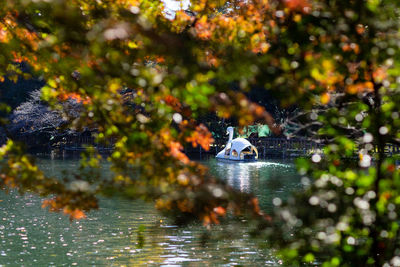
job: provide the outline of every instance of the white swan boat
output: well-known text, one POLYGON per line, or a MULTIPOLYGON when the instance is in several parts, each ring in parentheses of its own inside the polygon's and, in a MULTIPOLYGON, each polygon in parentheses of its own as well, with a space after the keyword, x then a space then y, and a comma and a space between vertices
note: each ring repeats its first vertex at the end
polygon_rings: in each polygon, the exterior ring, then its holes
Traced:
POLYGON ((247 140, 243 138, 237 138, 233 139, 233 134, 234 130, 233 127, 227 127, 227 134, 229 134, 229 139, 224 149, 217 154, 215 158, 220 159, 234 161, 256 161, 258 158, 258 152, 255 146, 254 146, 247 140))

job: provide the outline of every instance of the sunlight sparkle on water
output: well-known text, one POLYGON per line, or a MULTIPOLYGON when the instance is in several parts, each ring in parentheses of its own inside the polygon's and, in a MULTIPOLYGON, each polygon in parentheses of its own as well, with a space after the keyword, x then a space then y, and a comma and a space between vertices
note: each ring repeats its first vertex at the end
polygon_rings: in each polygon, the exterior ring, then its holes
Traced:
MULTIPOLYGON (((185 228, 178 227, 166 218, 161 216, 150 204, 139 201, 135 202, 118 198, 108 199, 100 199, 100 209, 89 213, 87 219, 70 223, 68 218, 58 213, 51 213, 41 207, 42 198, 29 194, 22 196, 11 190, 8 195, 0 190, 0 263, 9 266, 21 266, 30 261, 36 266, 63 265, 71 266, 116 265, 136 266, 135 263, 140 262, 162 266, 180 266, 190 264, 197 266, 209 265, 216 266, 231 266, 235 265, 252 266, 258 265, 271 266, 279 265, 278 258, 269 251, 260 249, 245 236, 245 229, 223 227, 229 234, 230 240, 222 242, 222 231, 214 228, 205 247, 201 237, 205 230, 201 223, 191 225, 185 228), (145 226, 143 247, 137 248, 137 230, 141 225, 145 226), (51 258, 42 256, 51 254, 51 258)), ((233 187, 246 192, 251 192, 259 198, 261 207, 268 212, 274 203, 279 204, 278 198, 284 200, 290 192, 301 185, 300 178, 296 175, 292 162, 272 161, 263 161, 244 163, 223 163, 213 159, 203 162, 215 176, 226 181, 233 187)), ((39 160, 39 165, 51 175, 56 176, 66 169, 75 170, 80 162, 76 159, 57 160, 53 158, 39 160)), ((104 165, 104 174, 109 175, 104 165)))

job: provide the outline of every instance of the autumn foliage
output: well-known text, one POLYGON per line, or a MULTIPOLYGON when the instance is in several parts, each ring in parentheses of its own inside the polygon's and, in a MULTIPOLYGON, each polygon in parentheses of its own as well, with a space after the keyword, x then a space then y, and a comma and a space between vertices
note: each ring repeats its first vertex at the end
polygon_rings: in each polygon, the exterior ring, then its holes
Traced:
POLYGON ((76 219, 84 218, 87 211, 97 207, 96 194, 111 196, 117 194, 133 199, 153 201, 160 210, 185 223, 197 218, 207 225, 216 224, 227 218, 245 216, 256 230, 258 236, 270 238, 289 264, 296 265, 321 263, 325 266, 398 266, 398 224, 400 181, 395 156, 387 157, 386 145, 400 143, 398 106, 399 100, 399 2, 394 0, 342 1, 314 0, 192 1, 188 11, 177 11, 174 17, 166 16, 164 2, 144 0, 92 1, 84 0, 56 1, 0 1, 0 77, 15 80, 31 75, 44 78, 47 84, 42 89, 42 99, 54 109, 59 110, 71 129, 96 129, 98 143, 115 140, 115 149, 108 158, 114 176, 104 180, 99 173, 86 171, 99 169, 102 159, 92 148, 85 152, 76 181, 61 181, 45 176, 24 152, 21 145, 11 140, 0 151, 2 162, 0 183, 4 188, 14 187, 23 192, 30 191, 53 198, 43 203, 49 209, 62 212, 76 219), (315 151, 310 160, 298 159, 298 167, 305 188, 290 201, 276 206, 275 214, 265 215, 253 196, 233 190, 223 182, 212 177, 204 166, 190 160, 184 152, 184 146, 200 147, 207 150, 213 141, 212 133, 197 119, 205 114, 213 113, 223 120, 229 119, 240 127, 258 123, 267 124, 275 135, 284 134, 289 121, 280 126, 264 107, 249 100, 246 95, 253 88, 271 91, 283 107, 295 106, 302 110, 298 115, 301 126, 295 130, 325 145, 323 151, 315 151), (78 116, 72 116, 65 102, 72 100, 83 104, 78 116), (32 67, 31 73, 23 73, 17 64, 24 61, 32 67), (77 182, 85 187, 75 188, 77 182))

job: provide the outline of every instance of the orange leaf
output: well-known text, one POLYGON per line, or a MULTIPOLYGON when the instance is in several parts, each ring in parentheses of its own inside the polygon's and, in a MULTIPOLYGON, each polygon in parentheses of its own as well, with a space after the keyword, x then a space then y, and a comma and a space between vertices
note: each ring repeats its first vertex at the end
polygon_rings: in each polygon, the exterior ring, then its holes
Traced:
POLYGON ((216 214, 220 216, 224 216, 226 213, 226 209, 220 206, 216 207, 212 210, 216 213, 216 214))
POLYGON ((381 67, 382 68, 377 68, 373 73, 373 78, 376 82, 380 83, 381 82, 385 79, 387 78, 387 74, 386 69, 385 69, 381 67))
POLYGON ((330 94, 326 93, 325 93, 321 95, 320 99, 322 104, 324 105, 329 103, 330 99, 330 94))
POLYGON ((78 220, 86 217, 85 213, 81 210, 77 209, 71 210, 70 208, 66 207, 63 210, 64 214, 65 214, 69 215, 71 220, 74 219, 78 220))
POLYGON ((179 142, 175 142, 171 141, 169 146, 170 148, 170 152, 173 157, 179 160, 185 164, 189 163, 190 160, 189 159, 181 150, 183 148, 181 144, 179 142))
POLYGON ((203 217, 203 224, 204 226, 208 226, 211 222, 211 220, 210 216, 206 215, 203 217))
POLYGON ((181 104, 179 100, 175 97, 171 95, 167 95, 164 100, 165 100, 166 104, 170 106, 176 110, 176 111, 180 111, 181 107, 181 104))
POLYGON ((285 4, 289 9, 294 10, 300 11, 305 13, 309 12, 310 7, 311 7, 310 3, 306 0, 285 0, 285 4))
POLYGON ((250 205, 253 207, 253 211, 256 213, 260 213, 259 201, 258 198, 254 198, 256 197, 252 198, 250 201, 250 205))
POLYGON ((206 126, 202 124, 198 125, 200 126, 197 126, 195 131, 188 137, 186 139, 187 142, 191 142, 193 147, 197 147, 197 145, 199 145, 208 152, 210 145, 214 140, 212 137, 212 135, 208 130, 206 126))

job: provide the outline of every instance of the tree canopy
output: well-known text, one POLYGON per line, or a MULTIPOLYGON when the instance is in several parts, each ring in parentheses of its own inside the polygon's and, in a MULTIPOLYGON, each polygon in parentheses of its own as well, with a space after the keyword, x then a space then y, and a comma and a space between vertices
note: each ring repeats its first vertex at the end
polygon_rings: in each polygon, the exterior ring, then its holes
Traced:
POLYGON ((76 219, 84 217, 86 211, 97 207, 97 194, 113 195, 118 193, 133 199, 141 198, 155 202, 156 207, 183 222, 199 217, 206 225, 218 222, 228 214, 251 216, 257 223, 257 235, 275 240, 269 245, 278 247, 288 263, 315 262, 316 258, 326 266, 383 265, 400 265, 398 214, 400 202, 400 179, 395 156, 386 157, 385 145, 399 143, 399 114, 396 107, 399 102, 399 2, 394 0, 270 0, 236 1, 204 0, 192 2, 188 11, 177 11, 173 19, 165 15, 163 2, 146 0, 90 1, 85 0, 23 1, 6 0, 0 3, 0 75, 14 81, 28 75, 17 66, 24 61, 32 67, 31 74, 46 81, 41 97, 67 122, 70 129, 97 128, 97 141, 102 142, 111 137, 116 140, 115 149, 109 157, 114 175, 109 179, 101 179, 97 169, 102 158, 90 148, 83 155, 79 174, 74 181, 47 177, 34 165, 34 159, 25 154, 21 145, 11 139, 0 150, 2 160, 0 182, 5 188, 15 187, 22 192, 29 190, 44 196, 55 195, 42 204, 53 210, 60 210, 76 219), (235 120, 240 127, 262 120, 277 135, 284 130, 263 107, 249 100, 246 95, 254 86, 262 94, 267 91, 280 99, 282 106, 296 104, 302 111, 301 127, 311 131, 313 138, 325 143, 324 153, 297 161, 306 188, 286 204, 277 203, 276 214, 265 215, 258 207, 257 199, 235 191, 209 175, 206 168, 190 160, 183 152, 183 145, 190 144, 208 149, 213 140, 210 131, 196 119, 212 111, 220 117, 235 120), (81 104, 80 114, 72 116, 66 102, 72 99, 81 104), (132 89, 132 97, 124 98, 120 91, 132 89))

